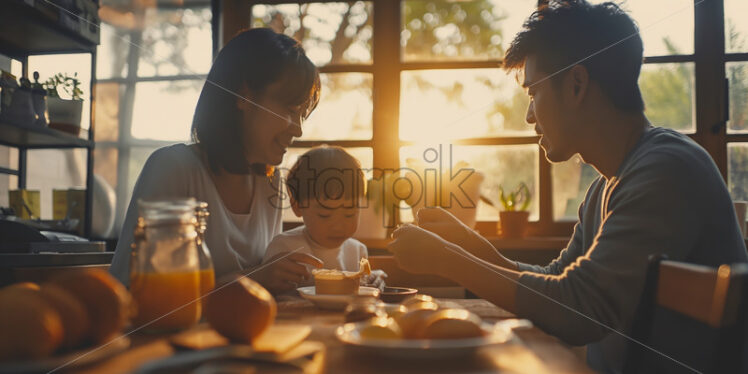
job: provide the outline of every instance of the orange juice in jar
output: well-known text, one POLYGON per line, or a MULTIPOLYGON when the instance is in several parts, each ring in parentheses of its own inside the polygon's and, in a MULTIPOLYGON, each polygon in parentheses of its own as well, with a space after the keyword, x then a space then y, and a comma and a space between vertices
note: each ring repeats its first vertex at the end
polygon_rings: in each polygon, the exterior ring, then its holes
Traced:
POLYGON ((189 327, 193 325, 200 319, 201 312, 200 287, 201 289, 200 272, 194 271, 192 272, 182 272, 160 273, 156 272, 133 274, 131 287, 133 298, 137 304, 138 312, 133 321, 136 326, 145 326, 144 329, 151 331, 162 331, 175 330, 189 327))
POLYGON ((215 276, 214 271, 211 267, 210 269, 202 269, 199 271, 200 287, 200 297, 205 295, 214 289, 215 285, 215 276))
POLYGON ((194 199, 160 201, 139 201, 140 217, 135 230, 131 262, 130 289, 138 311, 133 323, 147 331, 164 331, 188 328, 199 321, 201 314, 201 268, 199 259, 195 212, 196 203, 194 199))

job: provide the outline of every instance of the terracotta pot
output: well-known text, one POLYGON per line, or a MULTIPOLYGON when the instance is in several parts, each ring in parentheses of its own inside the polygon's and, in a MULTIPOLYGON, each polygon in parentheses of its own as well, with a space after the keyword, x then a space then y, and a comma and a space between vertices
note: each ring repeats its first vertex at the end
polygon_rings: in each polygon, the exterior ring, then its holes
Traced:
POLYGON ((500 236, 506 238, 521 238, 525 236, 528 225, 529 211, 499 211, 500 218, 499 225, 500 236))

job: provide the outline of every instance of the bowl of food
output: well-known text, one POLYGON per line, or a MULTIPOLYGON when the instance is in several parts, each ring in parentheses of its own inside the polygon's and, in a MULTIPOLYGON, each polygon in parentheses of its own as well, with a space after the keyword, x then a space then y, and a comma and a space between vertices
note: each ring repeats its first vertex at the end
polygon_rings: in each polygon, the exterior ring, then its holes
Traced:
POLYGON ((385 287, 380 294, 380 299, 387 303, 399 303, 417 294, 418 290, 413 288, 397 287, 385 287))

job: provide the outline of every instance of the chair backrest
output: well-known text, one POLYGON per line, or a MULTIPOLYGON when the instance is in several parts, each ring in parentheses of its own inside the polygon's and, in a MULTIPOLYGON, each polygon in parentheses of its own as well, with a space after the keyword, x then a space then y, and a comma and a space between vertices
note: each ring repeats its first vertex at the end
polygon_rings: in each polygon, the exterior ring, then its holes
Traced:
POLYGON ((632 337, 638 342, 630 342, 624 371, 628 373, 684 373, 691 372, 714 373, 748 373, 748 355, 746 341, 748 333, 748 264, 725 265, 715 268, 667 260, 662 256, 653 256, 650 260, 645 287, 632 329, 632 337))

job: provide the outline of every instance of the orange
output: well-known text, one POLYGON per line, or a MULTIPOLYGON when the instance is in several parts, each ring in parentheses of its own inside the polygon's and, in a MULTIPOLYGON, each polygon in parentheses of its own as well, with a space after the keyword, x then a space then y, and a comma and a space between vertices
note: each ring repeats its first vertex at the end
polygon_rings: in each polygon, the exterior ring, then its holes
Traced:
POLYGON ((246 343, 250 343, 273 323, 277 310, 275 301, 270 293, 258 283, 244 276, 236 275, 228 278, 228 282, 218 286, 213 292, 207 296, 205 301, 204 315, 211 326, 218 332, 231 340, 246 343))
POLYGON ((72 294, 64 289, 54 284, 46 283, 41 286, 40 293, 45 300, 59 313, 63 325, 64 333, 62 344, 63 347, 70 348, 76 347, 82 342, 89 330, 89 318, 88 311, 80 300, 72 294))
POLYGON ((130 295, 124 286, 107 272, 100 269, 75 269, 56 277, 52 282, 72 294, 81 301, 88 313, 90 324, 88 336, 94 343, 102 343, 107 341, 123 329, 128 320, 129 314, 130 295))
POLYGON ((0 361, 11 360, 20 360, 40 358, 47 356, 57 349, 63 338, 63 327, 60 315, 50 304, 45 301, 39 291, 21 286, 11 286, 0 290, 0 361))

